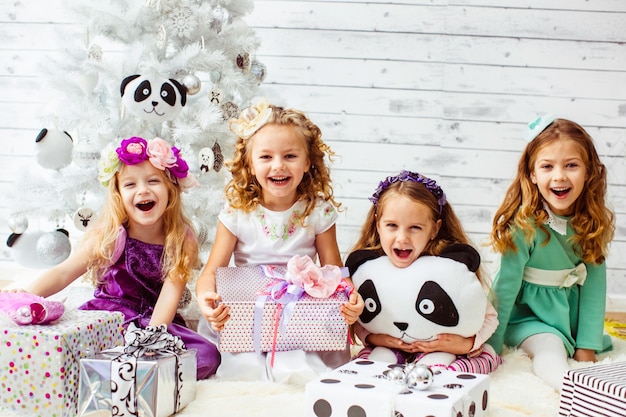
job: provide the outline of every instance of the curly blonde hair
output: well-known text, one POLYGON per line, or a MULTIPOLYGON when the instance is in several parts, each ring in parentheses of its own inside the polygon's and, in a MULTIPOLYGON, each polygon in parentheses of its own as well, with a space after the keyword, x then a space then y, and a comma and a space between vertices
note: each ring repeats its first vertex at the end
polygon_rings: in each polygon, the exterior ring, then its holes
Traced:
MULTIPOLYGON (((319 198, 329 202, 337 208, 341 205, 334 199, 329 167, 325 163, 325 156, 331 163, 335 154, 328 145, 323 142, 321 130, 302 111, 270 105, 272 112, 265 125, 291 126, 305 140, 307 155, 310 162, 310 167, 297 188, 296 201, 306 201, 306 207, 298 221, 302 221, 312 212, 319 198)), ((249 139, 237 138, 233 160, 226 161, 226 165, 233 176, 225 187, 226 197, 231 207, 248 212, 254 211, 261 202, 262 190, 260 185, 251 171, 251 151, 254 141, 254 134, 249 139)))
POLYGON ((574 212, 571 218, 571 225, 575 233, 572 242, 576 251, 584 262, 598 264, 603 263, 608 252, 608 246, 614 235, 614 213, 605 205, 605 198, 607 185, 606 176, 606 168, 599 158, 590 135, 577 123, 564 119, 556 119, 550 125, 527 145, 520 158, 516 175, 493 219, 493 227, 490 236, 490 243, 494 250, 501 253, 511 250, 516 251, 513 239, 514 228, 519 228, 528 242, 534 237, 535 227, 539 227, 545 234, 549 241, 549 235, 544 225, 548 217, 543 205, 542 199, 537 186, 532 183, 531 179, 538 153, 546 147, 560 140, 571 140, 578 149, 586 169, 587 175, 586 184, 581 194, 574 204, 574 212))
MULTIPOLYGON (((182 280, 187 283, 192 276, 193 270, 200 267, 198 242, 191 222, 184 213, 180 186, 172 182, 163 170, 163 181, 168 190, 168 204, 163 215, 165 238, 164 250, 161 261, 161 266, 163 273, 163 279, 182 280)), ((94 248, 92 255, 88 262, 86 277, 96 285, 100 283, 100 279, 103 274, 113 263, 113 254, 120 231, 120 226, 127 226, 128 218, 119 189, 119 179, 120 171, 113 177, 108 186, 108 194, 98 219, 92 228, 88 230, 84 238, 84 243, 89 244, 94 248)))
MULTIPOLYGON (((452 244, 459 243, 473 246, 470 239, 464 230, 460 221, 449 202, 440 207, 438 199, 421 183, 410 181, 392 183, 380 193, 378 204, 371 207, 368 213, 359 238, 352 251, 366 249, 382 251, 380 237, 377 227, 377 222, 388 204, 393 204, 394 199, 403 196, 411 200, 424 205, 428 208, 431 220, 435 222, 441 220, 441 226, 437 235, 433 240, 429 241, 423 252, 420 256, 424 255, 439 256, 444 249, 452 244)), ((483 286, 487 286, 485 274, 479 269, 476 273, 483 286)))

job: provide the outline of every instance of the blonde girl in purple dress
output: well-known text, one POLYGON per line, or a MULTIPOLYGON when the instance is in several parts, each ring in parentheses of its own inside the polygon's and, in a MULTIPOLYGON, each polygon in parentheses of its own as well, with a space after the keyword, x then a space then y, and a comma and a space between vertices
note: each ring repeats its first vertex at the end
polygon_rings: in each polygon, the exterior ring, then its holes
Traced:
POLYGON ((197 377, 202 380, 214 374, 221 360, 216 347, 200 335, 186 327, 184 319, 177 312, 180 300, 194 269, 199 267, 199 250, 196 237, 189 219, 184 215, 181 193, 185 188, 199 184, 188 172, 188 165, 181 157, 178 149, 158 137, 147 142, 144 138, 132 137, 122 141, 117 149, 104 152, 100 164, 99 180, 108 188, 108 195, 97 221, 86 233, 80 247, 66 260, 42 274, 28 289, 31 293, 46 297, 59 292, 84 274, 96 285, 93 299, 80 306, 79 309, 118 311, 124 313, 126 326, 132 322, 139 327, 167 325, 168 332, 181 338, 188 349, 197 349, 197 377))

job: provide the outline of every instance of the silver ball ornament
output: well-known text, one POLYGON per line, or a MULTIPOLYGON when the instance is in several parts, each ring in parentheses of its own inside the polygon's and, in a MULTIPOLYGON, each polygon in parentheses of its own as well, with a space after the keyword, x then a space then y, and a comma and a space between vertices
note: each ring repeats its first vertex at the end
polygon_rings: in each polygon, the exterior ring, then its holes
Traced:
POLYGON ((30 324, 32 321, 32 312, 30 306, 26 305, 25 305, 18 308, 15 315, 15 321, 19 323, 20 324, 30 324))
POLYGON ((404 383, 405 373, 404 375, 404 370, 400 367, 393 367, 385 372, 385 375, 388 380, 395 382, 404 383))
POLYGON ((415 367, 406 372, 405 379, 406 385, 410 388, 421 390, 425 390, 429 388, 432 384, 434 379, 434 375, 432 371, 428 366, 424 365, 417 364, 415 367))
POLYGON ((187 94, 190 95, 194 95, 201 91, 201 80, 196 76, 192 74, 187 74, 183 79, 182 83, 185 87, 187 90, 187 94))
POLYGON ((251 64, 250 71, 257 80, 259 84, 263 82, 265 80, 267 73, 267 69, 265 65, 259 61, 253 60, 251 64))
POLYGON ((8 225, 10 229, 13 233, 20 234, 24 233, 27 229, 29 224, 26 216, 20 215, 13 215, 8 220, 8 225))
POLYGON ((64 233, 60 231, 55 231, 51 232, 45 233, 37 240, 36 247, 36 252, 43 262, 50 265, 55 265, 66 259, 71 254, 71 244, 68 236, 64 233))

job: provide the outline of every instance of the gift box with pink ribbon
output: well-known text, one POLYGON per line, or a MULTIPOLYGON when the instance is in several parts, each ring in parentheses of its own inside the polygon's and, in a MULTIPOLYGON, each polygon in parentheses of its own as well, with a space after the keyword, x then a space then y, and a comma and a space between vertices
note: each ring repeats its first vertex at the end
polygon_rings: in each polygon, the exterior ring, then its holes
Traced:
POLYGON ((222 352, 266 352, 295 350, 316 351, 334 351, 346 349, 348 327, 340 312, 340 306, 348 301, 351 288, 344 278, 347 276, 347 269, 329 265, 322 267, 317 266, 307 257, 294 256, 285 267, 266 265, 254 267, 218 267, 216 275, 218 293, 222 296, 222 301, 230 307, 230 317, 220 335, 219 347, 222 352))
POLYGON ((79 360, 98 351, 123 344, 123 315, 119 312, 67 310, 59 319, 44 325, 21 325, 7 321, 4 325, 0 346, 0 405, 27 416, 52 417, 76 416, 79 379, 79 360))

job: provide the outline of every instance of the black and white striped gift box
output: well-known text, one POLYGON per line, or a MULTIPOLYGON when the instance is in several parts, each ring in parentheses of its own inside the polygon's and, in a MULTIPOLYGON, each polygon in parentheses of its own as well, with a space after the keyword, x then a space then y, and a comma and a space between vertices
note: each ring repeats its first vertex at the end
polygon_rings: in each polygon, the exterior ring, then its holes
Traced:
POLYGON ((597 417, 601 416, 612 417, 621 417, 626 416, 626 362, 600 365, 579 369, 566 371, 564 377, 560 401, 559 416, 570 417, 597 417))

